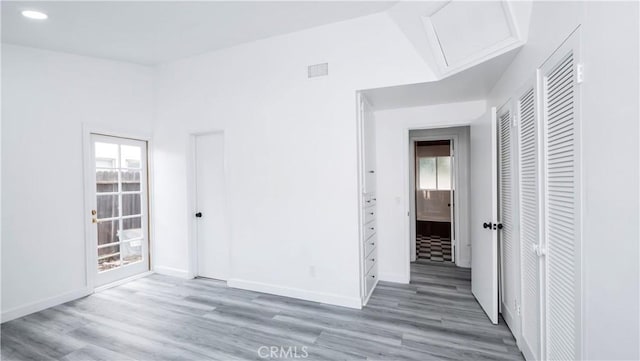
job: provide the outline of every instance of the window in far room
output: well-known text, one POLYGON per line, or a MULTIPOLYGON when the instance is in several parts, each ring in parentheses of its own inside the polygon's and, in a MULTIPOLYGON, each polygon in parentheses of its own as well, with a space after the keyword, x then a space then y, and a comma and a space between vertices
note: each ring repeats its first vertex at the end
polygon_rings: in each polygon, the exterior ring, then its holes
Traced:
POLYGON ((418 175, 419 190, 451 190, 451 156, 438 156, 436 157, 420 157, 418 160, 419 170, 418 175))

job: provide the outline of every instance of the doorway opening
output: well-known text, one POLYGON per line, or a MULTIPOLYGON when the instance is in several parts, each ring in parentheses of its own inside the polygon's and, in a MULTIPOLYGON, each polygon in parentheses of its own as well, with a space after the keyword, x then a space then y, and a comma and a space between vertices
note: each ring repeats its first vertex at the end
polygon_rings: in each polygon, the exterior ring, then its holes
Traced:
POLYGON ((454 199, 452 157, 452 140, 437 140, 435 141, 421 141, 415 142, 415 194, 416 216, 416 259, 440 262, 454 262, 453 247, 452 242, 454 238, 453 215, 454 199))
POLYGON ((90 144, 86 177, 90 223, 88 244, 90 265, 88 277, 95 280, 94 285, 99 287, 129 278, 146 272, 150 269, 148 199, 148 158, 146 141, 98 134, 90 134, 90 144))
POLYGON ((470 128, 466 125, 440 128, 408 129, 408 155, 406 193, 408 197, 408 216, 406 225, 409 237, 408 267, 413 262, 437 264, 467 268, 471 266, 470 252, 471 252, 469 220, 470 216, 469 202, 470 190, 469 163, 470 128))

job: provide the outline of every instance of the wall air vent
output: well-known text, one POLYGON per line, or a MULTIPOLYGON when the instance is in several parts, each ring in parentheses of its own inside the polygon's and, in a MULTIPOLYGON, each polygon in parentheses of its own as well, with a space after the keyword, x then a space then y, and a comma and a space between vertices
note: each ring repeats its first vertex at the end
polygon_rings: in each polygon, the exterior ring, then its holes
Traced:
POLYGON ((322 64, 317 64, 308 66, 308 78, 320 77, 329 75, 328 74, 328 63, 320 63, 322 64))

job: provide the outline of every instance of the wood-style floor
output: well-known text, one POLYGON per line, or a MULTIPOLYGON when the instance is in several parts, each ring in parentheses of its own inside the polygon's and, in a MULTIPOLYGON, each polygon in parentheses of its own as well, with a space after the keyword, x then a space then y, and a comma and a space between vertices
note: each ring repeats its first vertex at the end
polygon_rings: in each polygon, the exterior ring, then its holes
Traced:
POLYGON ((491 324, 470 292, 470 271, 448 264, 423 262, 412 265, 412 282, 408 285, 380 282, 366 308, 356 310, 248 291, 227 288, 223 282, 205 279, 184 280, 158 275, 154 275, 12 321, 2 324, 1 351, 2 360, 172 360, 207 360, 270 359, 269 346, 283 347, 283 351, 272 356, 287 356, 291 359, 340 360, 376 359, 395 360, 494 360, 498 359, 523 360, 513 338, 503 321, 498 325, 491 324))

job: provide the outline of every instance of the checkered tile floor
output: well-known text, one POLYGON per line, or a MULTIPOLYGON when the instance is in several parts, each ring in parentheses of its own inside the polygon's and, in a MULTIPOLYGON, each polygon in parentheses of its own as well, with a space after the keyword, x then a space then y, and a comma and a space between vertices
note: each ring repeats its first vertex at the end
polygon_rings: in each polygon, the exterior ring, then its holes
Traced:
POLYGON ((441 262, 452 262, 451 247, 451 240, 448 238, 441 238, 435 235, 429 236, 421 235, 417 235, 416 244, 417 258, 441 262))

